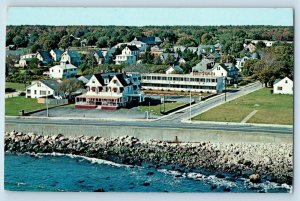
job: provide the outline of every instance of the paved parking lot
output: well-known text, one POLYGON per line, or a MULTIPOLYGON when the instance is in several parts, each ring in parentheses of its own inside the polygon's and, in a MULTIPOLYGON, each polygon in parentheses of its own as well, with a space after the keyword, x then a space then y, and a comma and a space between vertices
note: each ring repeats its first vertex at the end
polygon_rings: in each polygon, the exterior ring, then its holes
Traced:
MULTIPOLYGON (((76 117, 97 118, 118 119, 145 119, 146 116, 144 111, 139 110, 138 108, 124 109, 123 108, 118 110, 113 111, 96 109, 80 109, 70 108, 59 107, 55 108, 49 109, 49 116, 52 117, 76 117)), ((40 112, 38 112, 31 115, 32 116, 46 116, 46 110, 40 112)), ((159 116, 151 115, 151 118, 156 118, 159 116)))

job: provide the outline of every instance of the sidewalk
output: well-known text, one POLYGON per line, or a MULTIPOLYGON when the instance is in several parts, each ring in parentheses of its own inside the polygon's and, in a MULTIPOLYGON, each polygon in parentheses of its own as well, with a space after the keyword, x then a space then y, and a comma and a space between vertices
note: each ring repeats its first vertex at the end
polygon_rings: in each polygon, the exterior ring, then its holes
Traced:
POLYGON ((278 128, 293 128, 293 125, 287 125, 271 124, 267 124, 251 123, 246 123, 230 122, 224 122, 208 121, 191 121, 187 119, 185 119, 181 120, 182 123, 197 124, 211 124, 224 125, 245 126, 262 126, 278 128))

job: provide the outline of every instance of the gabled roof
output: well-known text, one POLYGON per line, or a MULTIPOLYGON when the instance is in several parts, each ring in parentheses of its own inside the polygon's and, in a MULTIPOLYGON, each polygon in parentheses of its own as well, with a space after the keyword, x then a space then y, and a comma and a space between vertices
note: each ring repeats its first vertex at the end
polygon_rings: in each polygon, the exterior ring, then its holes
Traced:
POLYGON ((101 50, 96 50, 94 51, 96 55, 97 54, 101 59, 103 56, 103 54, 101 50))
POLYGON ((183 73, 183 70, 180 66, 176 65, 172 65, 174 66, 170 66, 167 70, 169 70, 171 68, 177 73, 183 73))
POLYGON ((48 87, 54 90, 55 91, 59 90, 58 89, 58 87, 59 83, 55 80, 50 79, 48 80, 40 80, 40 82, 41 82, 47 86, 48 87))
POLYGON ((57 56, 61 56, 63 52, 59 49, 55 48, 56 49, 52 49, 53 51, 57 56))
POLYGON ((121 74, 116 74, 118 75, 114 75, 117 77, 120 82, 124 87, 129 85, 124 78, 125 77, 121 74))
POLYGON ((47 51, 37 51, 41 56, 44 60, 52 60, 52 58, 49 52, 47 51))
POLYGON ((80 58, 80 56, 77 51, 71 50, 67 50, 66 53, 71 57, 76 58, 80 58))
POLYGON ((291 81, 292 82, 294 81, 288 77, 286 77, 282 79, 276 79, 273 84, 274 85, 282 81, 282 80, 287 79, 291 81))
POLYGON ((158 37, 151 36, 149 37, 136 37, 136 40, 139 41, 143 42, 149 45, 154 45, 158 43, 160 43, 163 41, 158 37))
POLYGON ((139 51, 139 49, 134 45, 129 45, 127 46, 129 50, 130 49, 132 51, 139 51))
POLYGON ((99 82, 103 87, 105 85, 104 81, 101 75, 101 73, 97 74, 94 74, 95 77, 99 82))

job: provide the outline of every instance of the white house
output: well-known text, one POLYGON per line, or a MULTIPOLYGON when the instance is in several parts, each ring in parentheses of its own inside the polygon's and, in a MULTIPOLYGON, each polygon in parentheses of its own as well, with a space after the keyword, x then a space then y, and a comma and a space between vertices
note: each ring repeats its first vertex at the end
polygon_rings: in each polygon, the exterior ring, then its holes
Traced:
POLYGON ((183 70, 180 66, 176 65, 172 65, 174 66, 170 66, 166 71, 166 74, 182 74, 183 72, 183 70))
POLYGON ((68 50, 64 52, 61 57, 61 61, 64 62, 69 62, 67 63, 72 64, 78 66, 82 63, 80 56, 76 51, 72 50, 68 50))
POLYGON ((50 54, 53 60, 56 61, 56 62, 61 60, 61 57, 63 52, 59 49, 52 49, 50 52, 50 54))
POLYGON ((293 93, 293 81, 287 77, 286 77, 282 79, 276 79, 273 85, 273 93, 276 94, 288 94, 292 95, 293 93))
POLYGON ((125 106, 136 98, 140 102, 144 101, 144 96, 142 92, 138 89, 134 89, 134 85, 132 84, 130 76, 122 73, 111 72, 111 73, 94 74, 86 85, 88 90, 87 93, 76 97, 76 101, 75 106, 77 108, 95 108, 111 110, 115 110, 119 107, 125 106))
POLYGON ((115 63, 118 65, 125 63, 128 64, 136 64, 136 61, 139 53, 139 49, 135 46, 129 46, 125 47, 122 51, 122 54, 116 56, 115 63))
POLYGON ((147 44, 141 41, 138 41, 134 40, 128 43, 127 44, 127 45, 136 46, 139 50, 140 51, 146 51, 147 45, 147 44))
POLYGON ((58 65, 54 66, 49 69, 49 74, 50 78, 56 79, 60 79, 74 77, 77 75, 77 67, 71 64, 66 64, 65 62, 61 62, 60 65, 58 65))
POLYGON ((58 91, 58 85, 59 83, 55 80, 42 80, 33 82, 32 83, 30 86, 26 87, 26 98, 39 98, 48 96, 52 96, 57 99, 62 99, 62 97, 60 93, 58 91))
POLYGON ((24 59, 29 59, 36 58, 36 53, 32 53, 34 54, 28 54, 22 55, 21 54, 20 59, 26 60, 24 59))

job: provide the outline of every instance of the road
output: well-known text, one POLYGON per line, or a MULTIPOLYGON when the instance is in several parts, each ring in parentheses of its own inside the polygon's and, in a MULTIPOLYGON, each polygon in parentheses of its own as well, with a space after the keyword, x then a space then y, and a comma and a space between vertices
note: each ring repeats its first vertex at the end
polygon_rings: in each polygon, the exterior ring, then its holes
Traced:
MULTIPOLYGON (((34 117, 5 117, 5 123, 29 124, 30 125, 38 124, 51 125, 71 125, 78 126, 82 125, 105 126, 135 127, 148 128, 191 129, 216 130, 223 131, 254 132, 266 133, 275 134, 273 133, 282 134, 293 134, 293 130, 292 126, 279 126, 261 125, 239 124, 223 124, 210 122, 206 123, 197 124, 191 123, 185 123, 181 120, 187 120, 190 116, 190 108, 185 108, 185 109, 170 115, 163 117, 159 119, 149 120, 124 121, 108 120, 93 118, 95 119, 83 119, 68 117, 61 117, 63 118, 55 117, 50 118, 34 117)), ((203 112, 224 102, 225 94, 221 94, 210 99, 196 104, 192 106, 192 117, 203 112)), ((260 83, 255 83, 240 89, 234 92, 227 92, 226 95, 227 101, 231 100, 254 91, 259 89, 262 87, 260 83)))
MULTIPOLYGON (((165 116, 157 120, 162 121, 175 121, 177 122, 183 120, 190 119, 190 116, 193 117, 202 113, 225 102, 225 93, 222 94, 217 96, 216 96, 205 101, 202 101, 192 106, 192 108, 190 111, 190 107, 178 111, 173 114, 165 116)), ((229 101, 257 90, 262 88, 262 84, 260 82, 256 82, 256 83, 246 86, 237 90, 226 92, 226 100, 229 101)))
POLYGON ((177 122, 175 126, 174 122, 160 121, 114 121, 92 120, 72 119, 42 118, 34 118, 12 117, 6 117, 5 123, 28 124, 58 125, 71 125, 78 126, 82 125, 105 126, 133 127, 150 128, 166 128, 173 129, 171 128, 182 129, 192 129, 215 130, 229 131, 250 132, 260 132, 274 134, 274 133, 283 134, 293 134, 293 128, 285 127, 273 127, 262 125, 248 125, 242 124, 232 125, 230 124, 226 125, 214 124, 210 123, 196 124, 190 124, 179 122, 177 122))

